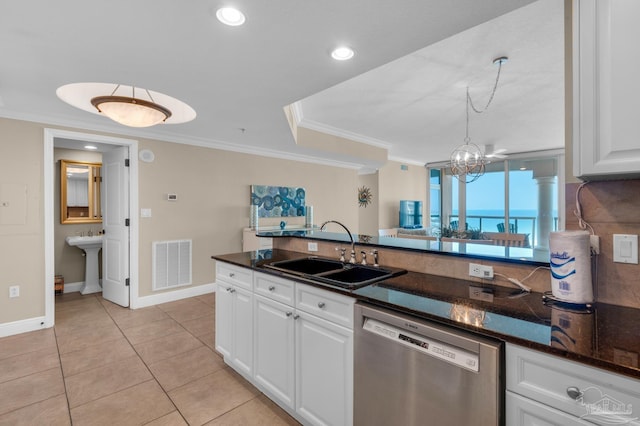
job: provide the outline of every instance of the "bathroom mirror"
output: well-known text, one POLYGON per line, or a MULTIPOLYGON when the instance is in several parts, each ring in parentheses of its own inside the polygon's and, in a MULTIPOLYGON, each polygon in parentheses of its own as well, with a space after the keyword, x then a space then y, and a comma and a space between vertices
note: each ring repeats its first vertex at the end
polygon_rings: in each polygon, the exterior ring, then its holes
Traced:
POLYGON ((101 163, 96 163, 66 160, 60 160, 60 190, 61 224, 67 224, 90 223, 102 223, 102 218, 101 205, 100 201, 101 197, 101 163))

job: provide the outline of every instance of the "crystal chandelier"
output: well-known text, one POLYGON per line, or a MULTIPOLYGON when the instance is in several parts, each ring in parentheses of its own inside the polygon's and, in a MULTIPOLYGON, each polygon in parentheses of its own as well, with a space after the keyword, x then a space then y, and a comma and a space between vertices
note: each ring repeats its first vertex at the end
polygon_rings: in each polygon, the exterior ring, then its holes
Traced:
POLYGON ((485 173, 485 169, 486 165, 489 161, 482 151, 476 144, 472 143, 469 134, 469 107, 479 114, 485 112, 489 107, 494 97, 499 81, 502 64, 508 60, 507 56, 494 59, 493 63, 499 66, 494 86, 490 97, 485 107, 480 110, 475 107, 469 93, 469 89, 467 86, 466 95, 466 131, 464 143, 458 147, 451 153, 450 160, 450 166, 452 175, 462 182, 469 183, 473 182, 485 173))

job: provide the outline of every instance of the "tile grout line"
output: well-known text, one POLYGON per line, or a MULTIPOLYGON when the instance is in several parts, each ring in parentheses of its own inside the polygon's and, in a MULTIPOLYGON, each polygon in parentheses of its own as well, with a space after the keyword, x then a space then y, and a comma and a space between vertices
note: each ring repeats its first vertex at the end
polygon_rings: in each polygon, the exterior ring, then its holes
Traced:
MULTIPOLYGON (((94 402, 135 386, 149 382, 152 380, 157 384, 165 395, 171 402, 174 409, 188 425, 188 422, 167 391, 160 383, 149 367, 152 363, 147 363, 142 357, 121 326, 115 319, 115 315, 107 307, 107 306, 94 295, 91 295, 107 314, 112 322, 121 333, 127 343, 131 348, 150 374, 152 378, 143 382, 133 385, 92 401, 89 401, 74 408, 80 407, 88 403, 94 402)), ((59 368, 62 375, 64 390, 64 394, 66 398, 67 410, 69 416, 69 420, 73 423, 71 416, 71 410, 67 390, 64 371, 62 367, 60 348, 58 342, 58 336, 54 326, 54 334, 56 347, 58 354, 59 368)), ((181 330, 187 332, 190 336, 194 338, 215 355, 219 355, 215 350, 208 346, 204 340, 199 336, 192 332, 184 326, 182 322, 173 317, 170 312, 174 310, 166 311, 158 307, 165 314, 179 325, 181 330)), ((202 303, 215 312, 215 306, 198 299, 199 302, 202 303)), ((255 397, 233 409, 240 407, 253 400, 260 397, 263 392, 259 392, 255 397)), ((193 318, 183 321, 185 322, 199 319, 210 314, 206 314, 193 318)), ((176 389, 189 384, 196 380, 200 380, 203 377, 200 377, 176 388, 176 389)), ((181 356, 191 351, 185 351, 171 356, 181 356)), ((210 420, 209 421, 213 420, 234 410, 230 410, 210 420)), ((158 419, 170 414, 171 412, 158 417, 158 419)), ((228 369, 229 367, 225 365, 221 369, 228 369)), ((155 421, 157 419, 153 419, 146 423, 155 421)), ((203 376, 206 377, 214 373, 203 376)), ((159 339, 166 336, 156 338, 159 339)), ((159 362, 164 360, 156 360, 159 362)), ((76 351, 71 351, 71 353, 76 351)))
MULTIPOLYGON (((184 415, 177 406, 174 401, 171 397, 168 392, 164 387, 158 380, 156 376, 150 368, 146 361, 142 357, 134 345, 129 339, 125 332, 115 320, 111 313, 107 309, 107 313, 110 317, 116 326, 120 331, 123 335, 128 344, 129 344, 136 355, 140 360, 143 364, 151 376, 153 381, 157 384, 173 406, 175 410, 181 417, 187 425, 189 424, 187 420, 184 415)), ((164 311, 162 311, 166 314, 173 320, 183 329, 188 333, 191 334, 188 330, 186 330, 182 324, 174 319, 164 311)), ((157 418, 159 419, 171 413, 167 413, 161 416, 157 418)), ((158 419, 154 419, 149 422, 145 423, 146 424, 158 419)), ((177 355, 179 355, 187 352, 183 352, 177 355)), ((158 339, 153 339, 149 341, 157 340, 158 339)))
POLYGON ((71 410, 68 393, 66 379, 65 381, 65 376, 64 371, 62 365, 61 355, 58 340, 58 335, 55 326, 55 302, 54 304, 54 322, 53 331, 55 339, 57 352, 58 352, 58 356, 59 366, 63 384, 65 398, 67 407, 67 411, 70 425, 73 425, 73 419, 71 415, 71 410))
MULTIPOLYGON (((184 418, 184 417, 167 393, 157 380, 155 376, 146 363, 142 358, 134 346, 130 341, 120 326, 115 320, 111 312, 105 307, 103 303, 98 300, 98 302, 105 311, 117 329, 121 332, 123 337, 135 353, 135 355, 127 358, 137 357, 142 363, 150 374, 151 378, 142 382, 129 386, 107 395, 101 397, 91 401, 88 401, 73 408, 76 409, 90 403, 95 403, 95 402, 136 386, 153 381, 157 384, 171 403, 174 409, 184 418)), ((65 394, 67 397, 67 404, 69 411, 69 415, 72 425, 73 423, 71 418, 69 398, 66 394, 66 381, 65 383, 65 394)), ((171 413, 167 413, 155 419, 151 419, 149 423, 171 413)), ((101 367, 97 367, 93 369, 100 368, 101 367)), ((91 371, 90 369, 85 371, 91 371)), ((64 374, 63 379, 64 381, 64 374)))

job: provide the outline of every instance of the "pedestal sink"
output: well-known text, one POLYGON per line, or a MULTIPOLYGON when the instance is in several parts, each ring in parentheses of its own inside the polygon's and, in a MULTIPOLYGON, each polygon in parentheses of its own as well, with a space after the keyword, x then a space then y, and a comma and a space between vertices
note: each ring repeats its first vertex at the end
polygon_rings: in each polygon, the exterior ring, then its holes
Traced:
POLYGON ((82 295, 103 291, 99 283, 98 253, 102 247, 102 235, 97 236, 70 236, 66 237, 67 244, 80 248, 85 251, 86 255, 85 276, 85 283, 81 290, 82 295))

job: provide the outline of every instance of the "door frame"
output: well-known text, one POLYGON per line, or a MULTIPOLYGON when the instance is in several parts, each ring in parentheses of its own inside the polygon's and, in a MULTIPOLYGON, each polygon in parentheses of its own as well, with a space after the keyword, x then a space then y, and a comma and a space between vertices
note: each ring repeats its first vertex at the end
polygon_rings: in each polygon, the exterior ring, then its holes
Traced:
POLYGON ((54 326, 55 311, 54 288, 55 273, 54 224, 55 216, 54 212, 55 204, 54 198, 56 181, 55 176, 54 151, 54 138, 61 138, 116 145, 129 147, 129 188, 130 232, 129 242, 130 246, 129 255, 130 300, 129 307, 135 309, 138 305, 138 296, 139 264, 138 260, 139 246, 139 223, 137 214, 138 208, 138 140, 49 128, 44 128, 44 155, 43 172, 44 188, 44 234, 45 274, 44 280, 45 302, 45 328, 54 326))

